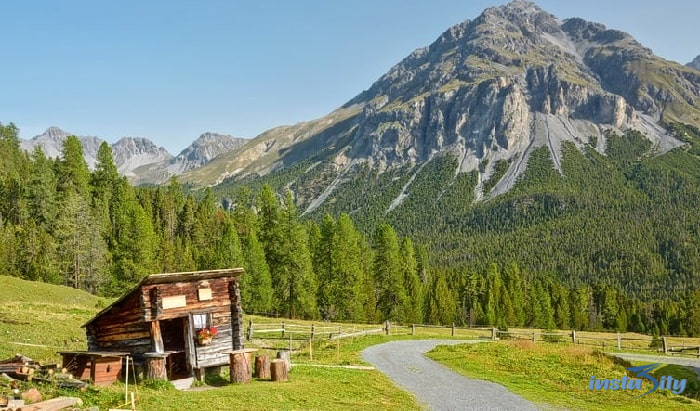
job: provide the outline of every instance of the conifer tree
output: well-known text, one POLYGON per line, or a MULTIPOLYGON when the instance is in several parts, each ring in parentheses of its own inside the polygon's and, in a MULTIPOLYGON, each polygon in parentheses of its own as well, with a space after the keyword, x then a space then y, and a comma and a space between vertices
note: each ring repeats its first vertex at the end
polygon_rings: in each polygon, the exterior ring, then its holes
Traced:
POLYGON ((242 288, 244 307, 246 311, 253 313, 271 313, 273 308, 273 294, 272 281, 269 269, 262 246, 258 241, 256 232, 252 230, 247 233, 244 243, 243 251, 244 257, 243 265, 246 271, 244 275, 244 284, 242 288))
POLYGON ((379 313, 387 320, 396 321, 405 321, 406 318, 404 310, 406 298, 406 291, 404 285, 400 252, 397 235, 394 230, 390 225, 383 223, 378 226, 375 236, 375 258, 374 271, 377 293, 377 304, 379 313))
POLYGON ((58 211, 56 195, 57 183, 56 177, 53 170, 53 162, 47 158, 39 145, 33 150, 30 177, 27 193, 30 218, 45 232, 50 232, 58 211))
POLYGON ((418 264, 415 255, 413 243, 409 237, 403 237, 400 248, 402 264, 404 286, 407 293, 406 303, 404 308, 406 322, 417 323, 421 323, 424 315, 423 308, 423 286, 418 273, 418 264))
POLYGON ((89 196, 89 190, 90 174, 84 155, 82 144, 76 136, 68 136, 63 143, 61 158, 57 164, 58 188, 64 193, 69 191, 80 195, 84 200, 88 200, 89 196))
POLYGON ((361 235, 355 228, 348 214, 343 213, 339 217, 332 232, 331 245, 330 289, 332 290, 331 301, 337 309, 339 318, 347 320, 364 321, 365 317, 366 294, 365 290, 366 274, 363 268, 361 235))

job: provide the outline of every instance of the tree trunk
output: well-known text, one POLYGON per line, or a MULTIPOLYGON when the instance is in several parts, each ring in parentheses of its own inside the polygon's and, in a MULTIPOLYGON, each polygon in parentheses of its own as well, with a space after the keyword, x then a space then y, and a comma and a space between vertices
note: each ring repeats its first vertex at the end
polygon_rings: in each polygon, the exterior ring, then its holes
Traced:
POLYGON ((271 363, 271 377, 272 381, 288 381, 288 372, 285 361, 282 359, 272 359, 270 365, 271 363))
POLYGON ((251 352, 235 352, 230 354, 230 380, 234 383, 249 383, 251 380, 251 373, 252 369, 251 362, 251 352))
POLYGON ((291 361, 290 351, 278 351, 277 354, 277 358, 280 359, 284 360, 285 364, 286 364, 286 368, 288 371, 291 370, 292 366, 291 361))
POLYGON ((145 356, 146 374, 146 378, 150 379, 161 380, 167 380, 166 357, 164 356, 145 356))
POLYGON ((263 356, 256 356, 255 363, 255 372, 254 376, 258 379, 264 379, 269 380, 271 377, 270 364, 270 360, 268 356, 261 355, 263 356))

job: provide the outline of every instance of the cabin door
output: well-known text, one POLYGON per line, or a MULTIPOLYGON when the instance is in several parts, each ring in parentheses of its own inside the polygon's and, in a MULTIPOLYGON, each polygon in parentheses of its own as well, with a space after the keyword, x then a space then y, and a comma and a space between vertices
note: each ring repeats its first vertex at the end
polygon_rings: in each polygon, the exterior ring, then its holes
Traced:
POLYGON ((192 372, 192 367, 189 361, 190 344, 188 344, 189 324, 188 316, 159 321, 162 335, 164 351, 169 353, 168 360, 168 375, 170 380, 190 377, 192 372))

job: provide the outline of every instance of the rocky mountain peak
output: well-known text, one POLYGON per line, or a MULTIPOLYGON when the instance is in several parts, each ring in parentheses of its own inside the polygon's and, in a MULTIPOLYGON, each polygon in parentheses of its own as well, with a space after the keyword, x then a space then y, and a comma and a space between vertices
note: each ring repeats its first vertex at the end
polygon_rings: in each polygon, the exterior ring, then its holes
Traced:
POLYGON ((45 130, 43 134, 33 137, 38 138, 42 136, 49 139, 54 140, 61 140, 70 135, 70 133, 68 133, 56 126, 51 126, 45 130))
MULTIPOLYGON (((366 163, 382 172, 390 168, 420 166, 438 155, 450 153, 459 160, 455 175, 466 172, 478 172, 477 199, 500 194, 510 189, 527 166, 530 153, 540 146, 549 150, 555 166, 562 173, 560 160, 563 144, 570 143, 582 150, 594 149, 605 153, 607 131, 639 130, 652 141, 655 153, 662 153, 680 145, 679 141, 669 135, 661 124, 678 121, 700 126, 700 73, 657 57, 629 34, 578 18, 561 20, 529 1, 515 0, 503 6, 490 8, 477 17, 449 28, 427 47, 419 48, 393 67, 366 90, 326 117, 310 123, 318 130, 309 133, 293 128, 282 133, 294 136, 291 140, 271 131, 256 138, 225 167, 216 165, 231 175, 262 174, 297 161, 301 156, 327 160, 339 168, 339 182, 357 163, 366 163), (262 154, 275 160, 256 161, 262 154), (254 159, 243 164, 241 158, 254 159)), ((333 195, 333 185, 310 202, 309 211, 333 195)))
POLYGON ((700 55, 699 55, 693 59, 694 60, 686 64, 689 67, 693 68, 697 70, 700 70, 700 55))

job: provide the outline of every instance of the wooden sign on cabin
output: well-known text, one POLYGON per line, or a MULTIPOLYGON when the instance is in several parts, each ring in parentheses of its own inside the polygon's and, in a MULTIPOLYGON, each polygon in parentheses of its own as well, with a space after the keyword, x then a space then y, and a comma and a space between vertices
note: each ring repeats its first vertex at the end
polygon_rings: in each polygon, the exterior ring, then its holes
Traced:
POLYGON ((155 274, 145 277, 135 288, 128 292, 85 324, 89 352, 109 352, 128 353, 135 361, 143 363, 165 360, 159 363, 162 378, 176 379, 194 376, 201 377, 206 367, 228 365, 230 351, 244 349, 242 314, 238 277, 245 272, 242 268, 176 273, 155 274), (200 337, 205 334, 208 338, 206 345, 200 337))

